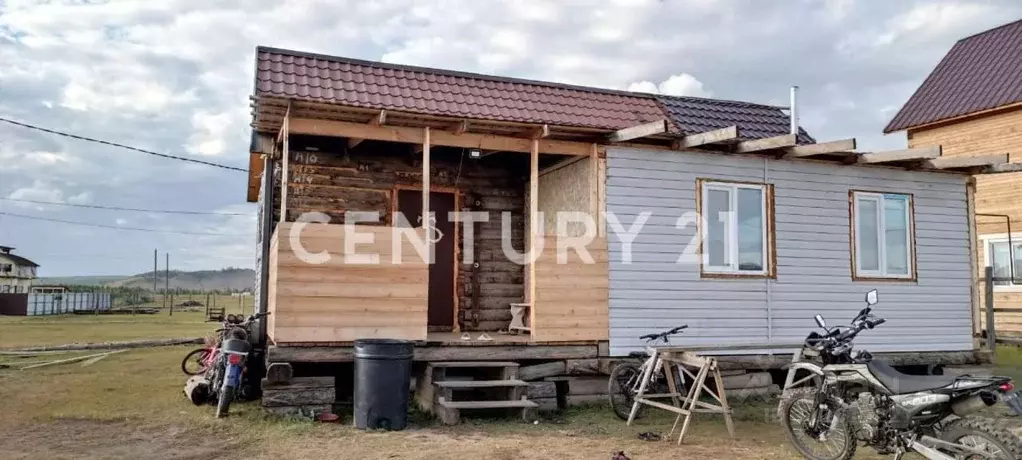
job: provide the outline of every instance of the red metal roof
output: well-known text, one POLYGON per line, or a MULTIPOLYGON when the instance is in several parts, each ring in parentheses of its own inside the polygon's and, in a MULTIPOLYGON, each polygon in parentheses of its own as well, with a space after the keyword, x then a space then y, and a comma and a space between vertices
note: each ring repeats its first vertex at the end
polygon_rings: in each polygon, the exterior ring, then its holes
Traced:
POLYGON ((986 110, 1022 101, 1022 19, 963 39, 957 42, 895 116, 883 131, 888 133, 986 110))
POLYGON ((340 104, 349 106, 474 119, 614 130, 666 118, 653 97, 633 93, 434 69, 365 61, 279 49, 259 47, 257 51, 256 95, 283 97, 340 104))

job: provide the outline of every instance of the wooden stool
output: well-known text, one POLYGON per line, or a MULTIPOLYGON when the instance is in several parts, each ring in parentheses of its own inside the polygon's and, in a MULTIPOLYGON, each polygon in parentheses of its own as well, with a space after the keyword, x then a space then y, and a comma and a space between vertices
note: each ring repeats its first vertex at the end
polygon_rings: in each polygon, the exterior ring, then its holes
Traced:
POLYGON ((530 327, 525 325, 524 320, 526 314, 531 306, 529 303, 511 303, 510 306, 512 317, 511 321, 508 327, 509 332, 515 331, 530 332, 530 327))

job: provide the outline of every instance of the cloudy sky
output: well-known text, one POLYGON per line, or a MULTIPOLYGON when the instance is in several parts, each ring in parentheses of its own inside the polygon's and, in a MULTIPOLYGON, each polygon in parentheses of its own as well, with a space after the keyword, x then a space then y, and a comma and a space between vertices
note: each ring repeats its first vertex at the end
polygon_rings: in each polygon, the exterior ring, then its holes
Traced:
MULTIPOLYGON (((255 46, 262 45, 367 59, 613 88, 725 98, 786 105, 790 84, 802 87, 803 126, 821 140, 855 136, 865 150, 904 146, 904 134, 882 136, 882 127, 957 39, 1021 17, 1022 5, 1018 1, 693 0, 439 1, 417 0, 252 0, 68 1, 0 0, 0 117, 168 153, 246 167, 255 46)), ((59 137, 0 123, 0 214, 0 245, 16 246, 19 253, 40 263, 42 276, 136 273, 151 268, 153 248, 170 253, 173 267, 191 269, 254 265, 255 204, 245 203, 246 175, 59 137), (234 214, 193 216, 31 204, 15 199, 151 209, 189 210, 234 214), (174 234, 90 227, 27 219, 10 214, 129 227, 201 234, 174 234)))

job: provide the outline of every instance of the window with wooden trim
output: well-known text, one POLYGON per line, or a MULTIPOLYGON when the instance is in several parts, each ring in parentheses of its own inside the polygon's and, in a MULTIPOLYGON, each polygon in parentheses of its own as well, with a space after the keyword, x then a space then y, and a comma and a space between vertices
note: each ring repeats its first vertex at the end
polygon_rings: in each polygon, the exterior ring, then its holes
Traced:
POLYGON ((1005 235, 982 236, 985 267, 993 267, 993 282, 994 290, 1000 292, 1022 292, 1022 252, 1022 235, 1013 235, 1010 239, 1005 235))
POLYGON ((702 274, 712 276, 773 276, 772 238, 772 187, 768 184, 740 183, 700 179, 701 252, 702 274))
POLYGON ((854 278, 873 279, 877 278, 915 280, 915 266, 913 215, 913 197, 909 194, 901 194, 858 191, 851 191, 851 211, 853 250, 852 258, 854 278))

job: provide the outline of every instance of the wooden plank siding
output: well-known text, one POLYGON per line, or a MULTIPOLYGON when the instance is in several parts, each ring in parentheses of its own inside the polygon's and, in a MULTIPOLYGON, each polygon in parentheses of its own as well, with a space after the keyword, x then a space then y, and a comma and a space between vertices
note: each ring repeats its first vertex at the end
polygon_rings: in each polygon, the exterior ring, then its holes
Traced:
POLYGON ((863 306, 864 293, 876 287, 881 292, 877 313, 889 320, 884 326, 861 336, 856 346, 875 352, 959 351, 972 349, 971 280, 965 177, 961 175, 736 156, 610 147, 607 160, 607 213, 613 213, 624 228, 628 228, 644 210, 652 213, 631 246, 631 260, 626 262, 621 238, 609 236, 609 301, 611 354, 616 356, 643 349, 639 336, 686 324, 691 327, 671 342, 676 345, 707 346, 738 343, 800 343, 815 327, 813 315, 820 312, 832 325, 847 324, 863 306), (678 228, 679 217, 696 210, 697 178, 773 184, 776 249, 776 279, 701 279, 696 223, 678 228), (915 244, 918 281, 853 281, 851 270, 849 191, 862 189, 914 195, 915 244), (687 247, 694 261, 680 264, 678 258, 687 247))
MULTIPOLYGON (((942 146, 944 156, 977 155, 1007 153, 1012 162, 1022 161, 1022 107, 999 111, 942 125, 909 130, 908 141, 910 147, 942 146)), ((985 265, 983 237, 993 234, 1005 234, 1009 231, 1003 217, 982 216, 982 214, 1009 215, 1015 239, 1022 242, 1022 172, 976 176, 975 210, 978 215, 976 219, 978 277, 982 278, 985 265)), ((1019 313, 996 313, 997 330, 1012 334, 1022 334, 1022 292, 1012 292, 1008 289, 995 287, 994 308, 1020 309, 1019 313)), ((978 314, 981 326, 985 327, 985 314, 978 314)), ((977 282, 983 289, 985 283, 979 278, 977 282)), ((979 307, 984 308, 981 300, 979 307)))
MULTIPOLYGON (((278 225, 271 244, 269 301, 271 314, 267 332, 274 343, 348 342, 361 338, 389 338, 425 341, 427 332, 428 265, 405 239, 398 240, 399 256, 392 258, 395 234, 392 227, 354 225, 357 233, 373 237, 373 243, 360 243, 356 248, 359 255, 378 254, 378 264, 357 261, 344 255, 346 234, 344 226, 329 224, 309 224, 302 229, 299 224, 289 222, 278 225), (314 264, 304 261, 294 252, 294 242, 299 242, 306 252, 330 251, 331 257, 327 262, 314 264)), ((407 229, 418 238, 423 238, 423 229, 407 229)))
MULTIPOLYGON (((609 296, 607 238, 594 238, 584 247, 594 262, 589 264, 575 250, 566 250, 564 260, 558 261, 558 235, 546 235, 544 239, 544 249, 536 262, 536 295, 532 328, 533 341, 541 342, 592 340, 605 340, 609 339, 608 300, 609 296)), ((561 237, 561 244, 566 245, 569 238, 561 237)))

